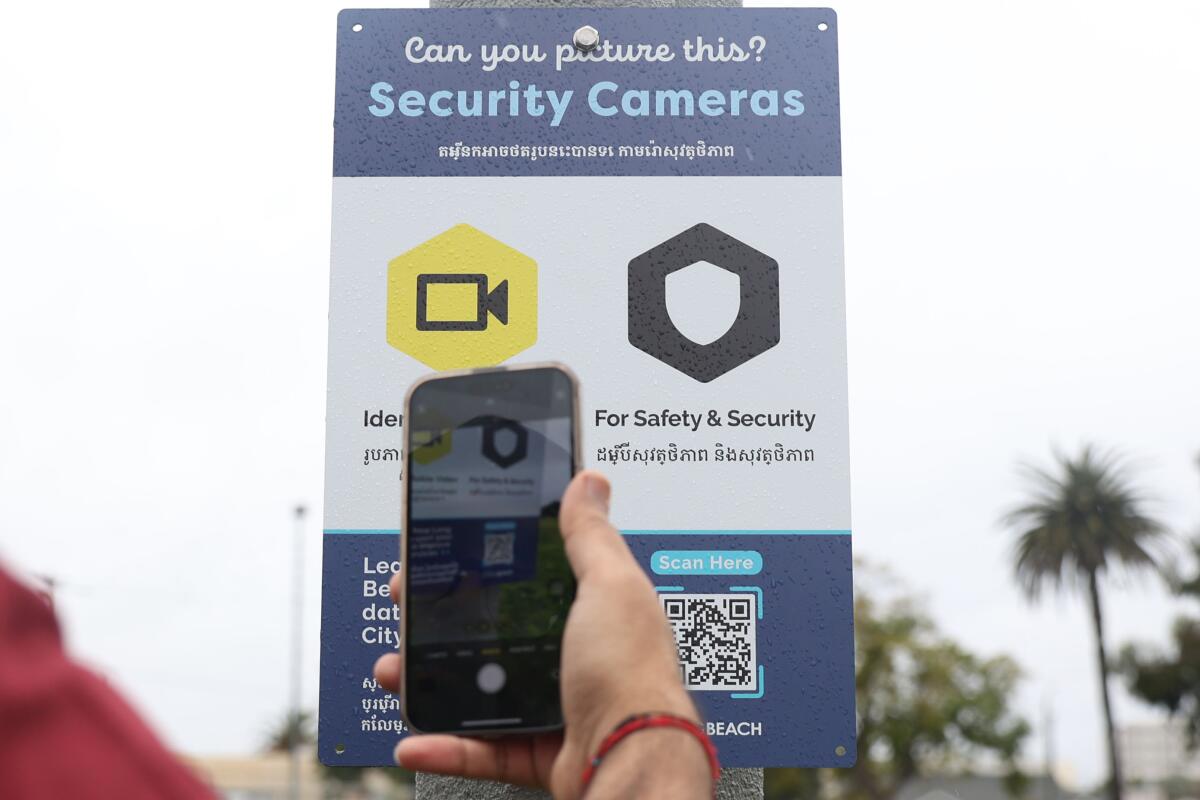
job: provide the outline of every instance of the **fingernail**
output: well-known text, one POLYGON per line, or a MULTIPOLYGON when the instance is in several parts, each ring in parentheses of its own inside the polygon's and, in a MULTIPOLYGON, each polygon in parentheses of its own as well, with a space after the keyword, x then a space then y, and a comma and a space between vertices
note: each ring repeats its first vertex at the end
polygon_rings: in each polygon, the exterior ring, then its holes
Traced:
POLYGON ((609 501, 611 492, 611 488, 607 480, 597 475, 587 474, 584 479, 585 481, 585 487, 589 497, 603 505, 607 508, 609 501))

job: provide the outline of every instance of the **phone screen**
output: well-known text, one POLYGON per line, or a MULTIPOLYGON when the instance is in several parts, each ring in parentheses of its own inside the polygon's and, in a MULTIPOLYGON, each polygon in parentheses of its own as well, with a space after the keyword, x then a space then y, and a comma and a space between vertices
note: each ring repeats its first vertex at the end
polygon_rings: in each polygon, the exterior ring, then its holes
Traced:
POLYGON ((559 503, 574 471, 574 383, 563 370, 550 367, 462 375, 427 381, 414 389, 408 407, 406 551, 402 554, 406 580, 406 716, 417 730, 431 731, 545 728, 561 725, 558 678, 562 634, 575 586, 558 527, 559 503))

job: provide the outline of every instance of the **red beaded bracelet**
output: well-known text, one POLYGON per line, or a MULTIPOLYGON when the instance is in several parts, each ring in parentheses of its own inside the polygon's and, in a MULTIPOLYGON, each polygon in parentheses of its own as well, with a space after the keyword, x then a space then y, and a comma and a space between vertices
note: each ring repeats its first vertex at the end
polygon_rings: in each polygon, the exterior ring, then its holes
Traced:
POLYGON ((624 738, 637 731, 654 728, 674 728, 687 732, 702 745, 710 767, 713 786, 713 796, 716 797, 716 784, 720 777, 720 768, 716 748, 702 728, 691 720, 668 713, 644 713, 630 716, 618 724, 614 729, 601 743, 595 755, 583 772, 581 794, 585 792, 605 756, 624 738))

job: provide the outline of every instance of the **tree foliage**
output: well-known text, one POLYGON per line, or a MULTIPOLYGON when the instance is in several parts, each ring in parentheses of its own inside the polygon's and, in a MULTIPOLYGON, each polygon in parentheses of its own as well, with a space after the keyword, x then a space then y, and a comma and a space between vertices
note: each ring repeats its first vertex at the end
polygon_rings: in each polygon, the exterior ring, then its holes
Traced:
MULTIPOLYGON (((293 741, 297 747, 306 747, 316 743, 314 712, 303 710, 297 712, 287 712, 267 733, 264 744, 265 752, 286 753, 290 752, 293 741)), ((356 787, 361 785, 366 775, 372 772, 380 772, 396 785, 411 786, 414 781, 414 772, 398 767, 329 766, 321 764, 318 769, 324 781, 346 787, 356 787)))
POLYGON ((1020 676, 1018 667, 1009 657, 980 657, 942 635, 917 603, 905 596, 884 603, 859 589, 855 601, 856 688, 859 717, 856 766, 850 769, 821 771, 771 770, 767 772, 767 793, 770 798, 817 798, 823 790, 845 800, 889 800, 907 780, 927 771, 962 771, 985 759, 1003 764, 1015 783, 1021 780, 1014 761, 1030 727, 1012 711, 1012 697, 1020 676))
POLYGON ((1173 625, 1170 649, 1164 652, 1128 644, 1122 651, 1119 662, 1119 668, 1131 693, 1150 704, 1159 706, 1171 714, 1181 716, 1187 724, 1190 742, 1194 748, 1200 741, 1200 619, 1180 616, 1173 625))
MULTIPOLYGON (((1169 648, 1164 651, 1142 646, 1126 645, 1121 654, 1119 667, 1131 692, 1143 700, 1185 720, 1192 748, 1200 746, 1200 617, 1180 616, 1174 621, 1169 648)), ((1191 543, 1192 557, 1191 575, 1173 577, 1171 581, 1174 590, 1181 597, 1200 602, 1200 533, 1191 543)))
POLYGON ((1031 497, 1008 513, 1005 521, 1018 532, 1014 556, 1014 571, 1017 582, 1030 599, 1037 600, 1045 585, 1057 589, 1085 588, 1097 577, 1119 566, 1127 570, 1157 566, 1156 552, 1166 528, 1145 512, 1146 500, 1130 483, 1127 467, 1120 457, 1086 445, 1075 459, 1056 453, 1056 470, 1025 467, 1031 497))
POLYGON ((1016 530, 1017 540, 1014 555, 1014 574, 1019 585, 1031 600, 1036 600, 1045 586, 1084 590, 1089 603, 1096 642, 1096 654, 1110 768, 1109 791, 1112 800, 1122 800, 1122 780, 1109 687, 1109 661, 1104 631, 1101 577, 1120 567, 1126 571, 1157 567, 1156 551, 1165 536, 1165 527, 1145 512, 1146 501, 1129 480, 1125 463, 1116 455, 1085 446, 1074 459, 1057 453, 1055 470, 1027 467, 1030 497, 1007 514, 1006 523, 1016 530))
POLYGON ((298 746, 309 745, 315 743, 314 721, 312 712, 303 710, 296 712, 286 712, 282 718, 269 730, 265 738, 264 751, 289 753, 293 745, 298 746))

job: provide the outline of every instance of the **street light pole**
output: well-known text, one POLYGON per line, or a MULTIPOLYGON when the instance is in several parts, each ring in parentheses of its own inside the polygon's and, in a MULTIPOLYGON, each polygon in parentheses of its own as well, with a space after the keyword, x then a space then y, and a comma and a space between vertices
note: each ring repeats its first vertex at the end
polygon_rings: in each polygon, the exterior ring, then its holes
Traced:
MULTIPOLYGON (((539 791, 506 786, 501 784, 418 773, 416 781, 416 800, 548 800, 548 795, 539 791)), ((722 769, 722 776, 716 788, 718 800, 762 800, 764 794, 763 769, 747 768, 722 769)), ((741 7, 743 0, 556 0, 553 6, 582 7, 741 7)), ((537 7, 542 0, 429 0, 431 8, 454 8, 475 7, 490 8, 537 7)))
POLYGON ((305 506, 301 504, 294 508, 293 562, 291 603, 292 607, 290 698, 287 724, 288 730, 289 770, 288 797, 292 800, 300 800, 300 744, 303 600, 305 506))

